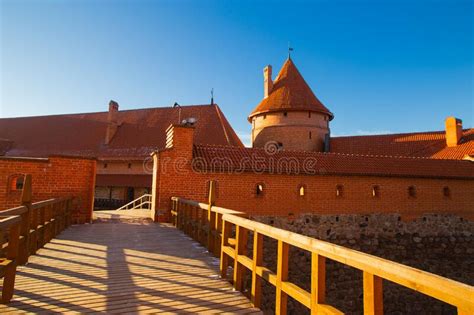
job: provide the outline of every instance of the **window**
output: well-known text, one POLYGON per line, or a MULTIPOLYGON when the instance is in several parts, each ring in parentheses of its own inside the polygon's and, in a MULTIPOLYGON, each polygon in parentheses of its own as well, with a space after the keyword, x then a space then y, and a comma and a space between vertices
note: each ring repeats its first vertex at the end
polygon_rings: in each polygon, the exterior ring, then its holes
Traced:
POLYGON ((289 113, 285 112, 282 114, 286 117, 289 115, 287 114, 289 113))
POLYGON ((256 196, 263 196, 264 189, 264 185, 261 183, 260 183, 256 185, 256 196))
POLYGON ((22 175, 14 175, 11 177, 10 184, 10 190, 13 191, 18 191, 23 189, 24 183, 24 175, 20 174, 22 175))
POLYGON ((311 112, 308 112, 308 118, 311 118, 311 112))
POLYGON ((107 162, 106 164, 105 162, 103 165, 103 168, 107 168, 108 166, 107 162))
POLYGON ((132 165, 131 163, 128 163, 128 169, 131 169, 132 165))
POLYGON ((443 189, 443 193, 444 197, 449 198, 451 196, 451 192, 449 187, 447 186, 446 185, 443 189))
POLYGON ((312 139, 312 132, 310 130, 309 135, 309 139, 312 139))
POLYGON ((409 186, 408 189, 408 194, 410 198, 415 198, 416 196, 416 190, 414 186, 409 186))
POLYGON ((263 119, 266 119, 266 115, 263 115, 263 119))
POLYGON ((336 197, 342 197, 343 195, 343 186, 341 185, 336 185, 336 197))
POLYGON ((304 197, 305 195, 305 186, 303 185, 299 185, 298 190, 298 194, 300 197, 304 197))
POLYGON ((374 185, 373 187, 372 185, 372 196, 375 198, 380 197, 380 187, 378 185, 374 185))

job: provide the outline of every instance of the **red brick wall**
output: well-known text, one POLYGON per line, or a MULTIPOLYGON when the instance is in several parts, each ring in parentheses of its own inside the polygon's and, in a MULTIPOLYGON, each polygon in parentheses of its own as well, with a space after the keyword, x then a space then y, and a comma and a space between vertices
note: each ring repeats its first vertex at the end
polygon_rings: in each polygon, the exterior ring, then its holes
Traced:
MULTIPOLYGON (((197 172, 192 170, 188 152, 181 147, 159 152, 157 161, 159 174, 156 191, 157 195, 155 206, 158 212, 169 212, 170 196, 177 196, 205 202, 207 197, 207 181, 217 180, 217 194, 216 205, 246 212, 252 215, 272 215, 285 216, 306 213, 329 214, 338 214, 399 213, 405 218, 415 217, 426 213, 454 213, 474 220, 474 181, 470 180, 359 176, 299 175, 256 174, 247 172, 238 174, 197 172), (256 196, 256 186, 259 182, 264 184, 263 196, 256 196), (372 197, 372 185, 379 185, 380 197, 372 197), (336 185, 343 185, 343 197, 336 197, 336 185), (408 186, 415 186, 417 197, 409 197, 408 186), (299 196, 297 188, 301 185, 305 185, 305 196, 299 196), (450 197, 444 197, 443 187, 450 187, 450 197), (174 161, 180 161, 178 167, 174 161)), ((185 147, 190 148, 186 140, 185 147)))
POLYGON ((11 187, 11 179, 14 174, 32 174, 32 180, 33 202, 64 196, 72 196, 76 197, 73 206, 73 214, 74 220, 77 224, 91 221, 95 181, 96 165, 96 161, 91 159, 60 157, 51 157, 48 159, 30 159, 0 158, 0 209, 3 210, 20 205, 21 191, 12 191, 11 187))

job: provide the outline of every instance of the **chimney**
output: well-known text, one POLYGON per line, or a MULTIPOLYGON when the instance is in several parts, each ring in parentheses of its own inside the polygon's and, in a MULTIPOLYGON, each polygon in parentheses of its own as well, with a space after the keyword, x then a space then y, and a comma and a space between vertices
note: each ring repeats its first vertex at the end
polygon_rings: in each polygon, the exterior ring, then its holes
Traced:
POLYGON ((446 142, 448 147, 453 147, 457 146, 460 141, 462 137, 462 120, 452 116, 445 119, 445 130, 446 142))
POLYGON ((272 67, 271 65, 267 65, 264 69, 264 98, 267 98, 270 93, 271 93, 273 88, 272 73, 272 67))
POLYGON ((115 134, 118 128, 118 112, 119 104, 112 100, 109 103, 109 108, 107 120, 107 127, 105 140, 105 144, 108 145, 111 141, 115 134))
POLYGON ((192 155, 194 140, 194 131, 195 127, 192 125, 176 125, 172 124, 167 128, 166 133, 166 143, 165 148, 169 149, 173 148, 178 154, 180 156, 190 160, 192 159, 192 155))

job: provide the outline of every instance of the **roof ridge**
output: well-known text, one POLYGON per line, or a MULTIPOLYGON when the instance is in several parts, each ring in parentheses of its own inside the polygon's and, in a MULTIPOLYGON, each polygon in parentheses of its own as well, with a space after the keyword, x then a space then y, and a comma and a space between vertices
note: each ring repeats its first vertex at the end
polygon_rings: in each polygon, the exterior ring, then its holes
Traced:
MULTIPOLYGON (((426 134, 431 134, 435 133, 438 134, 445 133, 445 131, 443 130, 440 130, 436 131, 421 131, 411 132, 391 133, 380 134, 364 135, 353 135, 335 136, 330 138, 343 138, 362 137, 366 137, 387 136, 407 135, 426 134)), ((474 127, 472 128, 462 128, 463 132, 470 131, 474 129, 474 127)))
MULTIPOLYGON (((288 153, 288 154, 297 153, 315 155, 328 155, 348 157, 356 157, 379 158, 395 159, 410 160, 441 160, 435 158, 420 156, 407 156, 385 155, 380 155, 358 154, 351 153, 329 152, 301 151, 293 150, 283 150, 278 152, 283 154, 288 153)), ((265 148, 254 148, 230 146, 225 145, 205 144, 195 144, 195 147, 200 148, 207 149, 205 148, 214 149, 225 149, 246 150, 265 151, 265 148)), ((461 161, 459 160, 449 160, 452 161, 461 161)))

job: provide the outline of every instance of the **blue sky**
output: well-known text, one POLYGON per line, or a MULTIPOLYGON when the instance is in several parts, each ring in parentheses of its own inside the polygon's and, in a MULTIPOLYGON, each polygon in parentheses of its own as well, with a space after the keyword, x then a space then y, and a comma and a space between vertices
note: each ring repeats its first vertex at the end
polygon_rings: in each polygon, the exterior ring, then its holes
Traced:
POLYGON ((406 132, 444 129, 443 121, 446 116, 453 115, 462 118, 465 127, 472 127, 474 121, 473 80, 473 45, 474 37, 473 2, 452 0, 394 1, 314 1, 310 2, 222 1, 25 1, 1 1, 0 5, 1 15, 0 60, 1 78, 0 117, 55 114, 106 110, 109 99, 117 100, 121 109, 168 106, 176 101, 181 104, 198 104, 209 103, 211 87, 215 92, 215 99, 237 132, 245 139, 251 129, 246 117, 261 100, 263 93, 262 68, 271 63, 276 74, 286 58, 288 40, 294 48, 293 60, 317 96, 336 115, 330 126, 334 135, 406 132))

